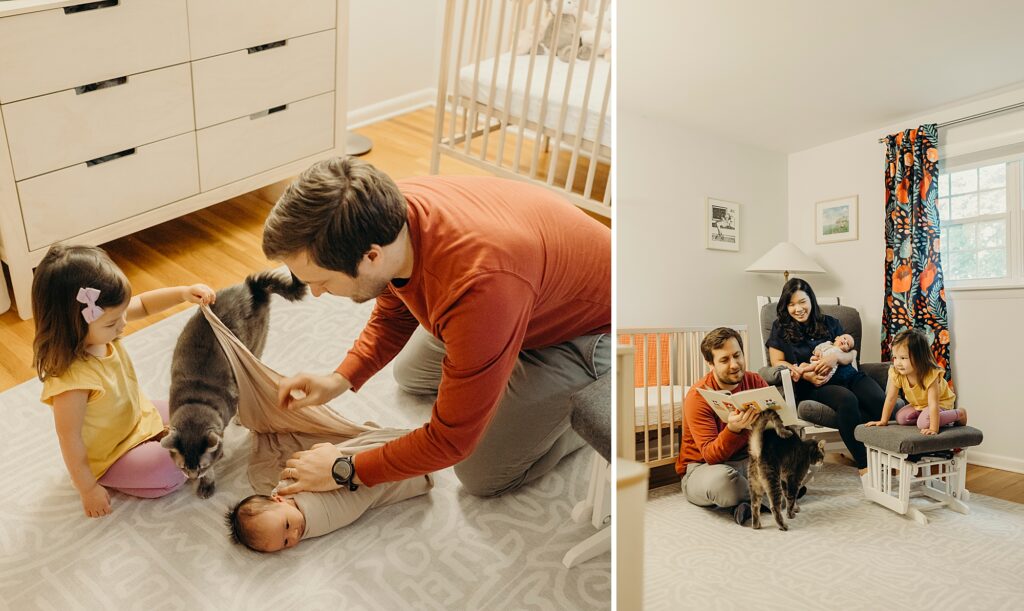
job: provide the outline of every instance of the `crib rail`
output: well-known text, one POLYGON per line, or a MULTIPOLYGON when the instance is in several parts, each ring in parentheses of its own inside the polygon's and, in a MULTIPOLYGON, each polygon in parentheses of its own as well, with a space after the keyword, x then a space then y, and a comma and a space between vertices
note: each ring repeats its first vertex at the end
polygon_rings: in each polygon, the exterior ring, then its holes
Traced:
MULTIPOLYGON (((621 447, 626 454, 651 467, 674 463, 679 453, 679 444, 683 429, 683 401, 689 388, 703 378, 709 370, 700 351, 700 345, 707 333, 718 327, 706 326, 688 326, 659 328, 618 328, 618 345, 632 347, 633 372, 619 372, 619 385, 628 384, 633 392, 628 394, 620 388, 618 407, 620 424, 618 432, 621 447)), ((740 333, 745 347, 748 346, 746 325, 729 325, 740 333)))
MULTIPOLYGON (((504 177, 529 181, 552 188, 580 207, 608 219, 611 215, 610 95, 612 86, 609 60, 594 52, 586 59, 580 58, 581 44, 571 45, 567 58, 540 52, 537 42, 545 38, 549 25, 556 41, 563 30, 563 3, 559 2, 551 14, 546 0, 447 0, 430 172, 438 173, 442 155, 451 157, 504 177)), ((611 0, 578 0, 578 11, 587 13, 600 25, 611 12, 611 0)), ((593 32, 593 48, 598 50, 610 35, 598 26, 593 32)), ((583 19, 576 19, 571 28, 572 40, 581 41, 583 19)))

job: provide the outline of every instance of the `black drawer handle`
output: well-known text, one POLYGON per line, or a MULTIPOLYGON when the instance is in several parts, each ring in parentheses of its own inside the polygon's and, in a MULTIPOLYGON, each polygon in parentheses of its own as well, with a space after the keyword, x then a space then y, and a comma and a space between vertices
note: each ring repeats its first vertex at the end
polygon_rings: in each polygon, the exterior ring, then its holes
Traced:
POLYGON ((248 54, 252 54, 271 49, 285 46, 287 44, 287 40, 282 40, 273 42, 251 47, 247 49, 248 54))
POLYGON ((87 167, 90 167, 135 154, 137 150, 134 148, 128 149, 93 159, 86 162, 87 167))
POLYGON ((250 119, 253 120, 286 110, 288 106, 287 104, 283 105, 277 106, 264 111, 257 112, 250 115, 250 119))
POLYGON ((92 2, 65 7, 63 9, 65 14, 71 14, 105 8, 119 5, 119 0, 99 0, 101 1, 92 2))
POLYGON ((75 87, 76 95, 79 95, 97 90, 104 89, 126 84, 128 80, 128 76, 124 76, 75 87))

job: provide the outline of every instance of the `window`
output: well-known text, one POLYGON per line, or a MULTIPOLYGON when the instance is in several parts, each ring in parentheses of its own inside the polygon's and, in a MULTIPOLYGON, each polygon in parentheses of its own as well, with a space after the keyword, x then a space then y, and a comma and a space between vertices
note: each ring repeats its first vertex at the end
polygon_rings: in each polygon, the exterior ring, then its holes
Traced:
POLYGON ((939 175, 937 206, 940 218, 941 234, 940 248, 945 279, 951 288, 990 287, 1024 284, 1024 267, 1020 261, 1022 250, 1021 211, 1021 175, 1024 162, 1018 158, 994 163, 990 162, 941 171, 939 175))

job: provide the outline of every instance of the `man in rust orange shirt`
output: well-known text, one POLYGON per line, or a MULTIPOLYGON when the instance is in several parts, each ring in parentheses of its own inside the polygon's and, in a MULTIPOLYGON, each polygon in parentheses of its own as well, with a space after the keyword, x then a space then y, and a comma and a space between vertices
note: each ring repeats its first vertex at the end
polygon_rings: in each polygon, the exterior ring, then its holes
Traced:
POLYGON ((676 470, 682 477, 682 489, 690 503, 708 507, 733 508, 736 521, 741 525, 750 518, 749 491, 746 475, 748 463, 747 446, 751 426, 758 414, 757 410, 734 411, 724 423, 696 389, 700 388, 736 392, 767 386, 759 374, 746 371, 745 355, 741 336, 733 328, 719 327, 706 335, 701 344, 702 355, 712 370, 699 382, 691 387, 684 400, 684 417, 685 421, 676 470))
POLYGON ((355 390, 396 357, 395 378, 410 393, 437 394, 429 423, 379 448, 344 458, 332 445, 322 444, 289 459, 281 477, 297 480, 278 492, 319 491, 407 479, 452 466, 467 492, 481 496, 501 495, 539 477, 585 443, 570 427, 570 396, 610 371, 611 238, 609 229, 546 188, 492 177, 426 177, 395 182, 372 166, 343 157, 316 163, 291 184, 271 211, 264 228, 263 249, 268 258, 280 260, 318 296, 324 293, 376 303, 367 325, 341 364, 329 375, 298 374, 279 383, 279 403, 284 410, 325 403, 349 389, 355 390))

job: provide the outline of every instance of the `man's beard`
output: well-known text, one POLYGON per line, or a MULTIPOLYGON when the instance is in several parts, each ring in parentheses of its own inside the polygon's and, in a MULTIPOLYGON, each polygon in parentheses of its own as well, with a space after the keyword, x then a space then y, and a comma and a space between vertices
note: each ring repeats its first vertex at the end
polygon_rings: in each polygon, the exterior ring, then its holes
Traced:
POLYGON ((383 293, 391 280, 376 279, 371 281, 365 286, 361 286, 350 295, 350 299, 354 302, 360 304, 375 299, 383 293))
POLYGON ((724 373, 724 378, 720 378, 718 382, 730 385, 737 384, 742 381, 744 375, 745 369, 741 369, 736 373, 728 372, 724 373))

